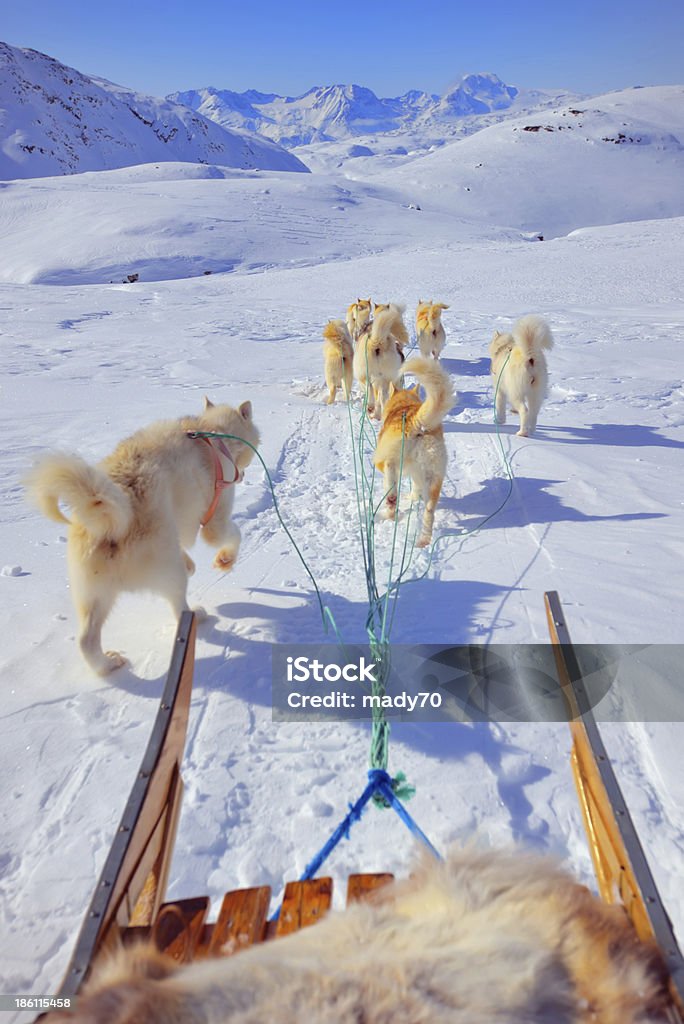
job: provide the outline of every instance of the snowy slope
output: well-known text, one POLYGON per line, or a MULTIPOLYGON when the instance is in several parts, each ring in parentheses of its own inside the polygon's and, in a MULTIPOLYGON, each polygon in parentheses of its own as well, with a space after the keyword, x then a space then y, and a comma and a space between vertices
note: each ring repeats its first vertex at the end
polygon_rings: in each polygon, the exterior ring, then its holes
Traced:
MULTIPOLYGON (((377 161, 370 170, 379 180, 396 188, 410 189, 415 200, 427 210, 441 209, 463 217, 512 226, 549 237, 583 226, 681 215, 684 211, 684 88, 678 85, 620 91, 537 115, 511 118, 415 159, 394 166, 388 174, 377 161)), ((369 175, 369 160, 358 160, 345 169, 353 177, 369 175)))
POLYGON ((156 161, 211 162, 235 167, 306 171, 306 166, 274 144, 245 132, 228 131, 176 103, 141 95, 101 79, 88 77, 37 51, 12 47, 0 41, 0 180, 105 169, 156 161))
MULTIPOLYGON (((348 410, 323 405, 321 328, 359 294, 414 303, 427 295, 447 302, 445 362, 460 396, 445 425, 449 467, 435 532, 455 531, 438 549, 425 579, 402 590, 392 635, 407 642, 528 642, 546 639, 542 591, 559 589, 576 642, 681 643, 683 486, 684 386, 682 375, 684 220, 681 216, 586 228, 595 197, 570 193, 567 217, 578 229, 539 245, 523 238, 511 215, 490 216, 490 195, 475 192, 465 220, 459 192, 428 171, 421 178, 423 210, 408 209, 419 187, 379 160, 373 177, 300 176, 171 164, 5 184, 0 198, 0 334, 3 519, 0 532, 3 709, 0 718, 0 820, 4 841, 0 867, 1 981, 7 993, 55 990, 144 749, 166 672, 175 625, 161 599, 142 595, 123 597, 105 627, 105 644, 123 650, 131 664, 105 681, 92 676, 79 657, 66 574, 64 531, 26 506, 19 478, 34 454, 54 445, 96 460, 143 423, 200 409, 203 394, 234 403, 251 398, 280 507, 345 638, 364 637, 365 588, 357 534, 348 410), (509 490, 492 416, 487 348, 492 331, 531 309, 548 317, 557 339, 550 357, 551 389, 535 439, 518 439, 510 423, 500 434, 515 477, 503 510, 478 530, 509 490), (137 284, 120 283, 135 268, 137 284)), ((262 471, 254 463, 235 497, 244 548, 230 577, 212 571, 210 550, 198 543, 189 599, 204 605, 211 616, 199 629, 196 675, 185 766, 186 792, 171 880, 172 895, 220 894, 237 885, 271 883, 276 891, 316 851, 364 784, 369 735, 366 724, 273 724, 270 703, 270 643, 325 637, 311 583, 277 522, 262 471)), ((410 810, 440 849, 452 841, 521 842, 558 855, 591 885, 590 861, 568 765, 569 734, 563 725, 489 723, 475 726, 403 724, 393 728, 390 769, 403 770, 418 789, 410 810)), ((684 726, 676 722, 612 725, 605 733, 669 911, 684 936, 681 864, 684 841, 680 757, 684 726)), ((336 878, 353 869, 406 871, 413 846, 399 821, 372 809, 329 863, 336 878)), ((681 131, 666 92, 636 91, 628 112, 665 138, 681 131)), ((546 133, 541 155, 546 184, 565 175, 564 132, 546 133)), ((652 182, 651 209, 677 210, 680 183, 664 176, 652 182)), ((381 580, 388 569, 392 528, 378 521, 376 538, 381 580)), ((597 141, 581 150, 589 164, 596 151, 628 155, 634 148, 597 141)), ((614 199, 604 186, 599 218, 610 221, 614 199)), ((535 217, 544 211, 545 191, 537 188, 530 207, 535 217)), ((675 146, 640 151, 674 161, 675 146)), ((610 170, 614 193, 631 180, 610 170)), ((412 569, 418 576, 427 563, 420 553, 412 569)), ((502 134, 501 162, 511 155, 502 134)))

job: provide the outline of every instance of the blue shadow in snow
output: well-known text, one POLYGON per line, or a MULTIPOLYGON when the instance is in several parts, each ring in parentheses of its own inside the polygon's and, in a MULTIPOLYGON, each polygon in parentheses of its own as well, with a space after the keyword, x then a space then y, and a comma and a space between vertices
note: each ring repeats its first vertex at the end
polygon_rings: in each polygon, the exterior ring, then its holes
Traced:
POLYGON ((540 428, 536 436, 565 444, 586 444, 605 445, 613 447, 658 447, 684 449, 684 442, 663 436, 656 427, 638 424, 607 424, 593 423, 586 426, 561 427, 555 426, 540 428))
MULTIPOLYGON (((514 492, 511 498, 490 522, 484 524, 484 529, 498 529, 523 526, 533 523, 546 524, 557 522, 635 522, 668 517, 665 513, 651 512, 618 513, 602 515, 584 513, 564 503, 562 498, 547 491, 553 486, 566 484, 567 481, 516 476, 514 480, 514 492)), ((509 488, 508 479, 497 477, 481 483, 480 490, 464 495, 459 498, 445 497, 440 504, 463 516, 487 517, 505 498, 509 488)))
POLYGON ((490 359, 484 357, 472 360, 445 358, 441 359, 440 363, 443 369, 457 377, 489 377, 490 373, 490 359))

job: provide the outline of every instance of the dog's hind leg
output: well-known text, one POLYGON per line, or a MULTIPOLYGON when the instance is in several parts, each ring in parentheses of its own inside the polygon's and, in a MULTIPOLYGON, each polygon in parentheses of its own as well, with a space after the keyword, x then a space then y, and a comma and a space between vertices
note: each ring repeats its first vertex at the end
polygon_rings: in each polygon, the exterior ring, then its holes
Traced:
POLYGON ((353 372, 352 363, 347 359, 344 364, 344 381, 343 385, 346 401, 350 402, 353 384, 353 372))
POLYGON ((430 481, 427 487, 427 496, 420 537, 417 542, 417 546, 421 548, 428 546, 432 539, 435 510, 440 496, 443 480, 439 477, 438 479, 430 481))
POLYGON ((543 395, 539 390, 532 389, 528 395, 525 403, 527 407, 524 413, 521 410, 521 423, 519 433, 520 436, 531 436, 535 431, 537 423, 537 419, 543 399, 543 395))
POLYGON ((385 464, 383 477, 384 481, 385 503, 384 518, 392 520, 396 518, 398 499, 397 489, 398 481, 398 466, 388 461, 385 464))
MULTIPOLYGON (((189 573, 188 561, 193 564, 185 552, 181 548, 178 558, 167 558, 163 565, 159 567, 154 588, 169 601, 176 618, 180 618, 181 612, 191 610, 187 600, 187 589, 189 573)), ((203 608, 199 607, 193 609, 200 619, 206 616, 203 608)))
POLYGON ((106 675, 125 664, 126 660, 120 653, 112 651, 105 652, 102 650, 101 635, 103 625, 113 604, 113 599, 107 600, 101 596, 83 600, 76 599, 80 623, 79 644, 83 657, 93 670, 100 675, 106 675))
MULTIPOLYGON (((496 394, 495 408, 496 414, 496 422, 502 425, 506 423, 506 395, 499 380, 497 393, 496 394)), ((495 381, 495 388, 497 387, 497 383, 495 381)))

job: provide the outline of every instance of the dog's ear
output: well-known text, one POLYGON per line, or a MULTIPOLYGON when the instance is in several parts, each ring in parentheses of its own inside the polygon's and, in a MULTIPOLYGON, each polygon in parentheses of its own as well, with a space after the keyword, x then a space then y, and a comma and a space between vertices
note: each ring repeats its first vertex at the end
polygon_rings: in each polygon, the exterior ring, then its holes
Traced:
POLYGON ((252 406, 250 401, 246 401, 239 406, 238 411, 242 418, 246 420, 251 420, 252 416, 252 406))
POLYGON ((492 340, 496 340, 497 338, 501 336, 501 332, 495 329, 492 340))
POLYGON ((438 308, 445 310, 449 308, 449 305, 445 304, 440 302, 440 303, 437 304, 438 308))
POLYGON ((205 412, 211 408, 215 407, 213 402, 205 395, 204 398, 204 410, 205 412))

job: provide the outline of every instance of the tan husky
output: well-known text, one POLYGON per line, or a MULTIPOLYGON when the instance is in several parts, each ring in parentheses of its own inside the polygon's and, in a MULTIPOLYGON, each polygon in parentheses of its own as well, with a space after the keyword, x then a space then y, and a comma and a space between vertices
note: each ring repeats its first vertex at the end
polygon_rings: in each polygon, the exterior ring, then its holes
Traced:
POLYGON ((188 577, 196 568, 187 553, 202 526, 203 539, 218 550, 213 566, 226 572, 236 563, 241 533, 231 517, 235 487, 255 454, 245 441, 256 447, 260 441, 249 401, 237 409, 224 405, 215 406, 207 398, 203 415, 152 424, 120 443, 111 455, 94 467, 75 454, 50 452, 37 461, 25 480, 30 497, 42 512, 55 521, 68 522, 68 559, 72 593, 80 623, 79 642, 84 658, 96 672, 103 675, 126 663, 121 654, 101 649, 101 629, 119 593, 148 589, 166 597, 177 616, 188 607, 186 597, 188 577), (195 430, 233 435, 229 440, 193 438, 195 430), (71 508, 71 520, 60 511, 60 501, 71 508))
POLYGON ((324 345, 323 347, 325 380, 329 390, 327 404, 334 404, 338 387, 343 387, 346 400, 349 401, 353 382, 353 349, 352 340, 344 320, 336 319, 329 322, 323 330, 324 345))
POLYGON ((396 384, 401 378, 403 355, 395 337, 403 324, 401 318, 402 308, 392 305, 377 314, 373 320, 370 332, 364 332, 360 337, 355 350, 353 365, 354 374, 359 383, 362 393, 367 395, 367 408, 369 413, 379 420, 382 416, 383 406, 389 396, 391 386, 396 384))
POLYGON ((356 342, 366 326, 370 323, 372 316, 372 302, 370 298, 363 300, 359 298, 347 308, 346 317, 347 328, 353 340, 356 342))
POLYGON ((551 350, 554 342, 549 326, 540 316, 530 314, 518 319, 510 334, 495 332, 489 347, 492 381, 496 396, 496 417, 498 423, 505 424, 507 404, 520 415, 519 436, 528 436, 534 433, 539 412, 547 392, 548 374, 544 350, 551 350))
POLYGON ((415 501, 422 499, 425 503, 421 533, 417 543, 419 547, 426 547, 431 541, 435 510, 440 495, 447 464, 447 453, 443 434, 442 421, 455 402, 456 397, 449 376, 435 360, 415 357, 404 364, 404 374, 414 374, 425 388, 426 396, 422 402, 416 388, 395 391, 387 403, 374 457, 374 464, 384 475, 384 490, 386 494, 386 518, 395 519, 398 499, 397 490, 400 470, 412 480, 412 497, 415 501))
POLYGON ((441 320, 441 312, 450 307, 443 303, 426 302, 419 300, 416 316, 416 330, 419 348, 422 356, 426 358, 431 357, 438 359, 446 343, 446 335, 441 320))

